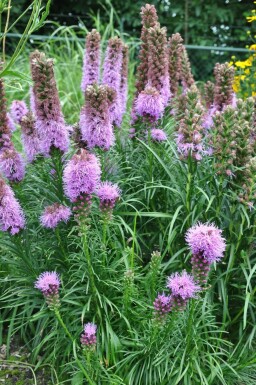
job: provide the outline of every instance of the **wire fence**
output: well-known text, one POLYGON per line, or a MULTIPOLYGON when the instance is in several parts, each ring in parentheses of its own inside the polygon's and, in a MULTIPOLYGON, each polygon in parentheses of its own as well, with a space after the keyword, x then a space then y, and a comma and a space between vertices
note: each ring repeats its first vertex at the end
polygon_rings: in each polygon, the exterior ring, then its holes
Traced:
MULTIPOLYGON (((243 48, 213 46, 187 45, 186 46, 191 64, 192 70, 194 76, 197 81, 205 81, 213 78, 213 71, 214 67, 217 62, 223 63, 226 62, 230 62, 232 57, 236 56, 236 60, 245 60, 252 52, 251 50, 243 48)), ((32 46, 41 42, 48 42, 52 41, 56 42, 61 41, 72 41, 76 40, 84 44, 85 38, 75 37, 44 35, 37 35, 33 34, 35 35, 30 35, 29 41, 32 46)), ((8 33, 7 36, 11 40, 20 38, 22 35, 18 33, 8 33)))

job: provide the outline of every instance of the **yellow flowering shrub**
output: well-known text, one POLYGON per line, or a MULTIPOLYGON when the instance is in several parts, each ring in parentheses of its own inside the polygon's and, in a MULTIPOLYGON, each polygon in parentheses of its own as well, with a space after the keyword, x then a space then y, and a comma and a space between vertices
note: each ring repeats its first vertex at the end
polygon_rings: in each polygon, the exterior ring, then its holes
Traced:
MULTIPOLYGON (((256 44, 250 44, 252 45, 245 47, 252 51, 249 57, 245 61, 236 60, 235 56, 232 56, 232 60, 229 64, 235 66, 235 74, 233 86, 234 92, 238 93, 239 97, 243 97, 256 96, 256 85, 255 87, 256 79, 256 44)), ((252 10, 251 15, 246 17, 246 18, 249 23, 253 23, 256 19, 256 10, 252 10)), ((252 35, 250 31, 248 31, 248 35, 250 36, 252 41, 252 35)), ((256 1, 253 2, 256 4, 256 1)), ((256 38, 256 36, 253 37, 256 38)))

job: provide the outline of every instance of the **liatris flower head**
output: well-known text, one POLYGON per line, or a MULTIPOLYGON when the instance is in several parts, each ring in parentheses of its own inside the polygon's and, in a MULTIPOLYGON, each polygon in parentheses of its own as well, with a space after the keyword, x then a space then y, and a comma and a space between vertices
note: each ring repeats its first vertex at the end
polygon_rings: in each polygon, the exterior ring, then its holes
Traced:
POLYGON ((112 184, 111 182, 105 181, 107 182, 102 182, 97 189, 97 196, 99 197, 100 201, 100 209, 107 214, 107 213, 111 213, 116 202, 120 197, 121 192, 117 184, 112 184))
POLYGON ((159 293, 156 298, 153 304, 155 316, 157 320, 162 321, 165 317, 171 310, 172 306, 172 299, 170 295, 166 295, 163 293, 161 294, 159 293))
POLYGON ((83 72, 81 87, 82 91, 85 92, 88 85, 92 85, 94 83, 98 83, 99 79, 100 67, 100 43, 101 37, 99 33, 94 29, 86 35, 86 41, 85 53, 84 57, 83 72))
POLYGON ((72 214, 70 208, 67 207, 58 203, 54 203, 53 205, 47 206, 44 210, 43 214, 42 214, 40 219, 42 224, 44 227, 53 229, 54 228, 62 221, 67 222, 72 214))
POLYGON ((151 129, 150 133, 151 135, 151 139, 156 142, 162 142, 167 140, 167 136, 165 132, 163 130, 159 129, 151 129))
POLYGON ((157 13, 154 5, 147 4, 141 8, 142 27, 141 36, 141 45, 139 55, 139 64, 137 69, 136 78, 136 88, 137 90, 136 95, 137 95, 144 90, 148 82, 149 58, 149 28, 159 26, 157 13))
POLYGON ((214 101, 214 83, 210 81, 207 81, 204 85, 204 93, 206 105, 206 106, 209 110, 213 105, 214 101))
POLYGON ((175 33, 170 37, 168 42, 169 44, 169 72, 170 88, 171 94, 175 96, 177 94, 179 85, 179 80, 181 76, 182 54, 183 51, 182 46, 183 39, 179 33, 175 33))
POLYGON ((5 95, 4 84, 3 78, 0 78, 0 150, 4 148, 8 148, 12 146, 11 141, 11 134, 12 128, 10 124, 10 117, 8 117, 7 111, 7 107, 5 95))
POLYGON ((16 234, 25 227, 25 217, 19 203, 15 198, 13 190, 9 187, 0 175, 0 227, 2 231, 9 231, 12 236, 16 234))
POLYGON ((21 154, 18 153, 13 146, 10 148, 5 148, 0 154, 0 170, 7 179, 13 182, 19 182, 24 178, 25 172, 25 164, 21 154))
POLYGON ((106 85, 97 86, 95 83, 93 86, 88 86, 85 93, 85 105, 81 112, 80 121, 80 127, 82 135, 82 140, 87 143, 88 148, 98 147, 104 150, 108 150, 114 143, 114 136, 110 108, 116 100, 116 93, 113 89, 106 85))
POLYGON ((191 69, 190 63, 186 49, 184 45, 182 45, 181 52, 181 81, 183 88, 183 92, 186 93, 186 92, 194 83, 195 82, 192 74, 191 69))
POLYGON ((20 124, 22 117, 28 113, 28 109, 25 102, 23 101, 18 100, 14 100, 12 103, 10 108, 11 114, 12 117, 15 122, 15 123, 20 124))
POLYGON ((111 106, 110 111, 110 116, 111 122, 119 127, 121 125, 122 115, 122 103, 120 94, 121 80, 121 76, 122 62, 123 56, 122 51, 123 45, 121 39, 117 37, 109 39, 103 67, 103 74, 102 83, 112 88, 116 93, 116 99, 115 103, 111 106))
POLYGON ((40 152, 40 143, 38 133, 36 127, 34 115, 30 112, 29 112, 24 116, 23 116, 20 122, 21 128, 21 133, 22 131, 21 137, 24 148, 28 162, 32 162, 35 158, 40 152))
POLYGON ((232 104, 233 98, 233 94, 234 72, 234 68, 227 63, 220 64, 216 63, 214 70, 215 81, 214 96, 214 104, 218 111, 222 111, 225 106, 232 104))
POLYGON ((225 240, 222 236, 222 230, 218 229, 214 224, 208 223, 204 224, 198 223, 191 228, 187 231, 185 239, 191 250, 193 255, 200 255, 210 264, 219 261, 223 256, 226 246, 225 240))
POLYGON ((54 75, 53 60, 46 58, 45 54, 36 50, 31 55, 30 59, 31 63, 31 68, 32 78, 34 83, 32 92, 34 99, 34 104, 36 119, 36 126, 40 140, 41 151, 46 157, 50 154, 52 147, 58 149, 62 152, 66 152, 68 150, 69 140, 68 130, 63 117, 56 83, 54 75))
POLYGON ((97 185, 99 184, 101 171, 100 167, 99 162, 95 155, 90 153, 84 149, 81 149, 78 154, 75 154, 67 163, 64 169, 63 175, 64 185, 64 190, 67 197, 74 203, 78 197, 85 195, 89 195, 93 193, 96 189, 97 185))
POLYGON ((7 122, 9 129, 11 133, 15 131, 16 130, 16 126, 14 121, 10 114, 8 112, 7 114, 7 122))
POLYGON ((121 73, 120 92, 120 101, 122 117, 124 113, 125 113, 128 93, 128 72, 129 52, 128 45, 122 44, 122 62, 121 73))
POLYGON ((195 298, 197 293, 201 290, 200 286, 196 284, 192 275, 188 274, 185 270, 181 273, 175 273, 168 277, 167 283, 167 287, 171 290, 173 307, 177 310, 184 310, 188 300, 192 298, 195 298))
POLYGON ((60 276, 55 272, 43 272, 38 278, 35 283, 34 287, 40 290, 44 296, 48 305, 52 310, 60 305, 59 300, 59 298, 60 276))
POLYGON ((148 53, 149 57, 148 81, 148 85, 157 89, 162 97, 163 104, 165 107, 168 103, 171 95, 170 88, 168 66, 167 36, 166 28, 161 28, 157 26, 149 29, 149 49, 148 53))
POLYGON ((155 121, 159 119, 162 115, 164 111, 164 107, 162 99, 160 94, 155 88, 151 87, 147 87, 146 89, 139 94, 135 103, 135 110, 139 116, 148 118, 153 121, 155 121))
POLYGON ((83 333, 81 334, 80 341, 83 348, 91 348, 95 349, 96 343, 97 342, 96 335, 97 327, 95 324, 91 323, 86 323, 84 326, 83 333))

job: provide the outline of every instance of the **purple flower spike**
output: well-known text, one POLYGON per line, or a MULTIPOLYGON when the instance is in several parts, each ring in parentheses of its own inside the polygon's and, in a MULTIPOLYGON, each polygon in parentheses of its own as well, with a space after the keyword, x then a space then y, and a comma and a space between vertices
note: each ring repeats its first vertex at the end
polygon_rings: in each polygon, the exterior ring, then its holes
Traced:
POLYGON ((102 83, 112 88, 116 91, 117 98, 115 104, 112 105, 110 110, 111 116, 111 122, 119 127, 121 125, 122 115, 122 102, 120 94, 121 81, 121 77, 122 59, 123 58, 122 51, 122 41, 117 37, 109 39, 105 58, 103 68, 103 76, 102 83))
POLYGON ((155 316, 157 320, 162 321, 165 317, 171 310, 172 306, 172 299, 170 295, 160 294, 158 294, 153 304, 155 312, 155 316))
POLYGON ((100 180, 101 169, 100 168, 99 162, 95 155, 91 154, 85 150, 81 149, 79 154, 75 154, 68 162, 64 170, 63 176, 64 184, 64 190, 67 197, 74 203, 80 196, 92 194, 95 190, 100 180))
POLYGON ((99 83, 100 63, 100 40, 101 38, 99 33, 94 29, 86 35, 86 45, 84 59, 83 69, 83 73, 81 87, 82 91, 85 92, 88 85, 92 85, 94 83, 99 83))
POLYGON ((49 307, 52 308, 58 307, 60 305, 59 300, 59 293, 60 279, 59 275, 55 272, 45 272, 40 275, 35 283, 34 287, 40 290, 44 296, 49 307))
POLYGON ((0 170, 7 179, 14 182, 19 182, 24 178, 25 172, 25 165, 22 156, 12 147, 11 149, 7 148, 3 150, 0 154, 0 170))
POLYGON ((167 140, 167 136, 165 132, 163 130, 159 129, 151 129, 151 139, 156 142, 162 142, 167 140))
POLYGON ((54 228, 62 221, 67 222, 72 214, 70 208, 67 207, 57 203, 52 204, 54 205, 48 206, 46 207, 40 219, 42 224, 44 227, 53 229, 54 228))
POLYGON ((35 124, 35 119, 32 113, 30 112, 24 116, 21 120, 20 124, 22 133, 21 138, 28 162, 32 162, 35 158, 40 152, 40 145, 38 133, 35 124))
POLYGON ((8 112, 7 114, 7 124, 9 128, 10 132, 14 132, 16 130, 16 126, 14 121, 10 114, 8 112))
POLYGON ((155 121, 159 119, 162 115, 164 111, 164 107, 160 93, 154 88, 152 87, 147 87, 146 89, 139 94, 137 99, 135 103, 135 110, 138 115, 143 117, 144 116, 148 117, 155 121))
POLYGON ((219 261, 223 256, 226 247, 225 240, 221 235, 222 231, 213 224, 208 223, 204 224, 198 223, 188 230, 186 234, 186 241, 189 246, 191 250, 193 255, 202 255, 206 261, 210 264, 219 261))
POLYGON ((31 70, 33 82, 34 82, 32 92, 33 98, 32 107, 35 111, 36 119, 36 127, 40 141, 41 153, 48 157, 52 148, 56 148, 65 153, 68 149, 69 143, 69 136, 67 127, 65 123, 61 109, 61 106, 54 74, 53 60, 46 58, 45 54, 35 50, 31 55, 30 59, 31 63, 31 70))
POLYGON ((11 235, 17 234, 19 231, 25 227, 25 217, 19 203, 15 198, 13 190, 5 183, 4 179, 0 178, 0 227, 2 231, 9 231, 11 235))
POLYGON ((80 339, 81 343, 81 345, 85 348, 95 348, 96 344, 96 335, 97 327, 95 324, 91 323, 87 323, 84 325, 84 329, 80 339))
POLYGON ((85 105, 81 111, 80 124, 82 138, 87 144, 89 149, 90 148, 98 147, 104 150, 108 150, 114 143, 114 136, 110 109, 116 98, 116 92, 108 86, 104 85, 97 86, 95 83, 93 86, 88 86, 85 93, 85 105))
POLYGON ((13 119, 15 123, 20 124, 22 117, 28 113, 28 109, 25 102, 24 101, 14 100, 12 103, 10 108, 11 116, 13 119))
POLYGON ((172 296, 172 300, 173 308, 177 310, 184 310, 187 303, 190 298, 195 298, 197 293, 201 290, 200 286, 196 284, 192 275, 188 274, 185 270, 181 273, 175 273, 168 277, 167 283, 167 287, 171 290, 172 296))
POLYGON ((112 214, 111 213, 116 202, 120 197, 121 192, 117 184, 112 184, 111 182, 105 181, 107 182, 102 182, 99 186, 96 193, 100 200, 100 209, 107 214, 108 213, 112 214))

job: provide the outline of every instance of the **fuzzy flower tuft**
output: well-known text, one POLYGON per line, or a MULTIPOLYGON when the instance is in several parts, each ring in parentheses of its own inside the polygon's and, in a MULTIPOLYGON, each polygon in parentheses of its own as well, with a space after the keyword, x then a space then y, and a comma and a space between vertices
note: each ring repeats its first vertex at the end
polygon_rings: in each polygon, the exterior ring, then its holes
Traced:
POLYGON ((19 202, 15 198, 13 190, 8 186, 4 180, 0 176, 0 227, 2 231, 9 231, 11 235, 15 235, 22 229, 25 227, 25 219, 24 214, 20 206, 19 202))
POLYGON ((43 272, 38 278, 35 283, 34 287, 40 290, 44 296, 48 305, 49 305, 49 308, 53 309, 59 306, 60 305, 59 300, 59 296, 60 276, 55 272, 43 272))
POLYGON ((183 273, 175 273, 168 277, 167 286, 171 291, 173 296, 175 297, 179 297, 183 300, 187 300, 195 297, 198 291, 200 291, 200 286, 197 285, 194 280, 193 276, 189 274, 185 271, 181 272, 183 273))
POLYGON ((107 182, 102 182, 99 186, 96 193, 100 200, 100 207, 102 211, 107 211, 112 210, 116 202, 120 197, 121 192, 117 184, 112 184, 111 182, 105 181, 107 182))
POLYGON ((73 202, 83 194, 88 195, 92 194, 95 191, 100 179, 101 170, 100 167, 99 162, 95 155, 91 154, 84 149, 81 149, 79 153, 74 155, 68 162, 64 170, 63 176, 64 184, 64 190, 67 197, 73 202))
POLYGON ((151 87, 147 87, 146 89, 139 94, 135 103, 135 110, 138 115, 143 117, 144 116, 151 118, 155 120, 159 119, 162 115, 164 110, 164 107, 162 99, 160 94, 155 88, 151 87))
POLYGON ((156 316, 161 318, 163 316, 171 311, 172 303, 171 296, 169 295, 166 296, 165 294, 158 294, 158 295, 153 303, 156 316))
POLYGON ((95 324, 91 323, 87 323, 84 325, 84 329, 82 334, 80 340, 83 347, 95 347, 96 343, 96 335, 97 327, 95 324))
POLYGON ((15 150, 13 146, 10 147, 12 148, 7 148, 3 150, 0 154, 0 170, 7 179, 14 182, 19 182, 24 178, 25 172, 25 164, 21 155, 15 150))
POLYGON ((20 122, 23 116, 24 116, 28 113, 28 109, 25 102, 23 101, 18 100, 14 100, 12 103, 10 108, 11 116, 13 119, 15 123, 20 124, 20 122))
POLYGON ((221 235, 222 231, 213 224, 208 223, 204 224, 198 223, 188 230, 186 234, 186 241, 192 251, 193 255, 201 255, 207 260, 209 264, 220 260, 223 256, 226 247, 225 240, 221 235))
POLYGON ((81 87, 82 91, 85 92, 88 85, 92 85, 94 83, 98 83, 99 79, 100 65, 100 40, 101 38, 99 33, 94 29, 86 35, 86 44, 84 57, 83 72, 81 87))
POLYGON ((47 228, 54 228, 62 221, 67 222, 72 214, 70 208, 69 208, 58 203, 53 203, 55 204, 46 207, 40 219, 43 226, 47 228))
POLYGON ((156 142, 160 142, 165 141, 167 140, 167 136, 165 132, 163 130, 159 129, 152 129, 151 132, 151 139, 156 142))

